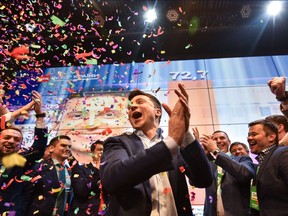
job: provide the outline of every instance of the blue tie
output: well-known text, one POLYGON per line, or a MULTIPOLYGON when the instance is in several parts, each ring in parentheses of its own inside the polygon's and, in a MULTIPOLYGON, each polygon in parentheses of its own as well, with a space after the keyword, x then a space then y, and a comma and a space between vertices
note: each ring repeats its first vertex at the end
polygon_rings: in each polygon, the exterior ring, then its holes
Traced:
POLYGON ((61 185, 63 185, 63 186, 59 194, 58 193, 57 202, 57 213, 59 216, 63 216, 64 214, 66 203, 66 194, 64 186, 65 186, 66 180, 65 171, 65 167, 59 164, 57 164, 58 168, 59 180, 61 185))

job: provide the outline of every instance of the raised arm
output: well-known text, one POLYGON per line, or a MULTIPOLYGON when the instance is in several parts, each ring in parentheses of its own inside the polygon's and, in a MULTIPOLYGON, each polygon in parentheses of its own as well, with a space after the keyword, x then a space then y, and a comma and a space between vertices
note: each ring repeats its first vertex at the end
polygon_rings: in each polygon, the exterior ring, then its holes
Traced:
POLYGON ((271 91, 275 96, 277 101, 281 102, 280 107, 280 109, 287 119, 288 119, 288 92, 284 90, 286 90, 286 78, 284 77, 274 77, 266 83, 268 84, 268 85, 271 91))
POLYGON ((26 158, 31 164, 35 163, 35 160, 38 160, 42 158, 44 154, 46 148, 48 136, 47 135, 47 128, 46 123, 44 119, 45 114, 43 114, 42 107, 42 98, 41 94, 33 90, 32 94, 34 105, 34 110, 36 114, 36 124, 34 137, 34 141, 32 145, 28 154, 26 154, 26 158))

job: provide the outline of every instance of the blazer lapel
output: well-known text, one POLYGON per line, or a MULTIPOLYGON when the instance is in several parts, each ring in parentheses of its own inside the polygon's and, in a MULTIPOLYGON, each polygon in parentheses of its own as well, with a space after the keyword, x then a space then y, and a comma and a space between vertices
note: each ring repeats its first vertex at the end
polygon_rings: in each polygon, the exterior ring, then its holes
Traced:
POLYGON ((54 185, 58 187, 60 187, 59 179, 58 176, 57 172, 56 167, 53 162, 52 160, 50 161, 49 161, 46 163, 45 164, 47 165, 47 169, 46 174, 47 174, 50 176, 48 177, 52 179, 52 182, 56 182, 55 183, 54 185))

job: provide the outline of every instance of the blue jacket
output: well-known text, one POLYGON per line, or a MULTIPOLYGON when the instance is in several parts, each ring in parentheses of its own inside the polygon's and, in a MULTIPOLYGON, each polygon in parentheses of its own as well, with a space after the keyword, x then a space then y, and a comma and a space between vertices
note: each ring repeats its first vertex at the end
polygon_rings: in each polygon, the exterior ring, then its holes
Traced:
POLYGON ((210 187, 206 188, 206 195, 204 209, 204 216, 217 216, 217 165, 223 168, 223 175, 221 183, 221 194, 223 205, 225 212, 225 216, 242 216, 249 215, 250 205, 250 183, 255 174, 254 169, 254 165, 252 159, 248 156, 237 157, 228 155, 221 151, 215 162, 211 162, 211 166, 213 174, 213 182, 210 187))
POLYGON ((169 179, 172 189, 178 214, 182 216, 192 216, 192 212, 185 175, 189 178, 192 183, 197 187, 206 187, 210 185, 212 181, 212 177, 209 162, 202 148, 196 139, 184 149, 180 149, 177 157, 173 159, 171 154, 165 143, 161 141, 148 149, 144 149, 144 146, 140 138, 134 133, 115 137, 111 137, 107 139, 104 145, 104 151, 101 160, 100 174, 104 189, 110 194, 110 199, 106 215, 129 216, 139 216, 150 215, 152 207, 151 196, 151 190, 149 180, 153 175, 161 172, 168 171, 169 179))

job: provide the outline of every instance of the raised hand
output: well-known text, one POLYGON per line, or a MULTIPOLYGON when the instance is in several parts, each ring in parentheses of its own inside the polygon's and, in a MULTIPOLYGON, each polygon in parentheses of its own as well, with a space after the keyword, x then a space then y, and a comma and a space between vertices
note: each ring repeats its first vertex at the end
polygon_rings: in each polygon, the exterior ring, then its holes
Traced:
POLYGON ((198 141, 199 141, 200 137, 200 135, 199 131, 197 127, 193 128, 192 127, 193 134, 198 141))
POLYGON ((32 94, 33 100, 35 103, 34 110, 36 114, 41 114, 42 112, 42 98, 41 94, 36 91, 33 91, 32 94))
POLYGON ((213 140, 211 136, 207 135, 204 134, 200 139, 200 141, 204 148, 208 150, 209 152, 213 152, 217 147, 217 145, 216 141, 213 140))
POLYGON ((286 78, 284 77, 273 77, 272 79, 267 82, 268 86, 269 86, 272 93, 278 98, 285 98, 286 96, 285 92, 286 82, 286 78))
POLYGON ((188 95, 183 85, 182 84, 178 84, 180 91, 179 90, 175 90, 176 95, 178 96, 178 100, 172 110, 170 108, 167 104, 163 104, 162 103, 163 107, 170 117, 168 126, 169 128, 168 135, 173 138, 178 145, 181 145, 186 134, 189 128, 190 118, 190 111, 188 103, 188 95))

